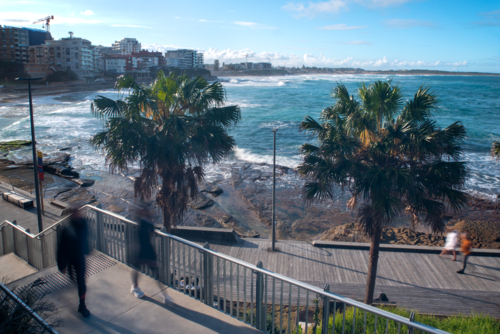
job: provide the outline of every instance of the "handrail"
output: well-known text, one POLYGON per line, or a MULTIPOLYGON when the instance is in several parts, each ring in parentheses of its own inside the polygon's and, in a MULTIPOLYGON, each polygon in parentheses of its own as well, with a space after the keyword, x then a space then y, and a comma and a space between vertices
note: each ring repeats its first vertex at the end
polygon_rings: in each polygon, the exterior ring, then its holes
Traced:
MULTIPOLYGON (((201 252, 208 253, 220 258, 224 259, 247 268, 256 273, 261 273, 270 276, 320 295, 322 296, 331 298, 358 308, 400 323, 404 325, 430 333, 437 334, 448 334, 450 333, 416 322, 410 321, 406 318, 357 301, 346 297, 322 290, 316 287, 277 273, 258 267, 257 266, 216 251, 202 246, 192 242, 167 233, 155 230, 156 234, 166 237, 199 250, 201 252)), ((94 210, 116 218, 133 225, 138 225, 138 224, 119 215, 90 205, 85 206, 94 210)))
POLYGON ((36 313, 27 305, 16 295, 9 289, 3 284, 0 281, 0 289, 2 290, 11 298, 25 310, 29 315, 47 331, 50 333, 54 334, 58 334, 58 332, 54 330, 51 326, 36 313))
POLYGON ((1 224, 0 222, 0 227, 4 225, 5 224, 11 225, 12 227, 17 229, 21 232, 32 238, 36 237, 26 229, 20 226, 16 223, 11 222, 7 220, 4 220, 1 224))
POLYGON ((323 296, 332 298, 338 301, 346 303, 361 309, 387 318, 415 328, 416 329, 423 330, 427 332, 439 334, 449 334, 448 332, 442 331, 418 322, 412 322, 403 317, 357 301, 346 297, 322 290, 316 287, 277 273, 258 267, 257 266, 216 251, 205 248, 197 244, 170 234, 155 230, 157 234, 162 235, 189 246, 198 249, 199 251, 208 253, 248 268, 255 272, 259 272, 268 276, 273 277, 300 287, 323 296))
MULTIPOLYGON (((169 239, 193 248, 204 254, 213 256, 248 269, 255 274, 268 276, 290 284, 299 288, 319 295, 328 300, 332 299, 334 300, 354 307, 397 322, 403 325, 429 333, 436 334, 448 334, 447 332, 431 327, 421 323, 415 322, 401 316, 392 313, 337 294, 333 293, 280 274, 267 270, 246 262, 204 247, 198 244, 158 230, 155 230, 156 235, 169 239)), ((124 223, 137 226, 138 224, 122 216, 96 207, 91 205, 84 205, 81 209, 86 208, 96 212, 116 219, 124 223)), ((37 238, 41 239, 46 231, 55 227, 64 222, 70 216, 66 216, 43 231, 36 235, 27 232, 21 227, 8 221, 4 221, 0 226, 7 223, 32 238, 37 238)))

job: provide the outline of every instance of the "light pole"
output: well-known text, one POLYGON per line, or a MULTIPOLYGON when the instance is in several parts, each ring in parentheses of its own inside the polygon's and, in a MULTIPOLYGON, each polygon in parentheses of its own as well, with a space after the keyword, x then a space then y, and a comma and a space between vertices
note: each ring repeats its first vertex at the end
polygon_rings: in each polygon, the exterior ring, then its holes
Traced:
POLYGON ((276 231, 275 210, 275 194, 276 172, 276 132, 279 130, 276 128, 272 130, 274 138, 273 145, 273 179, 272 200, 272 251, 275 251, 276 235, 276 231))
POLYGON ((41 208, 42 209, 40 188, 39 187, 39 180, 38 175, 36 146, 35 133, 32 98, 31 89, 31 80, 39 80, 43 78, 17 78, 14 80, 24 80, 28 81, 29 96, 30 116, 31 126, 32 148, 33 162, 34 178, 36 194, 37 212, 39 233, 43 231, 42 216, 41 208))

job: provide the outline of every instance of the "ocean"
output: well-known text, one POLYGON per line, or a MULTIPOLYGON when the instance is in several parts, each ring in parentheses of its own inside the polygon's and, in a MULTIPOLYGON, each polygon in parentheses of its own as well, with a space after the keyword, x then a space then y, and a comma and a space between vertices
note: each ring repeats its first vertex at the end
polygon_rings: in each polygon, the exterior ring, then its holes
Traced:
MULTIPOLYGON (((421 85, 429 85, 439 98, 439 108, 433 115, 438 124, 444 127, 456 121, 461 121, 469 132, 464 148, 464 158, 470 169, 470 178, 466 186, 470 192, 494 198, 500 193, 500 163, 490 158, 491 141, 500 140, 500 77, 460 76, 400 76, 372 75, 308 75, 306 76, 220 78, 226 88, 228 105, 238 104, 242 111, 242 121, 230 132, 236 139, 237 147, 231 159, 258 162, 272 163, 273 138, 271 130, 277 127, 277 164, 294 167, 302 160, 299 149, 303 143, 314 140, 299 131, 299 123, 308 115, 318 119, 322 110, 335 102, 330 95, 337 82, 343 82, 353 95, 361 82, 369 83, 378 80, 391 80, 401 86, 406 99, 410 99, 421 85)), ((118 94, 112 90, 94 92, 83 92, 34 98, 35 123, 37 140, 40 149, 46 154, 71 146, 72 164, 83 176, 99 179, 108 172, 102 153, 95 151, 88 143, 88 139, 102 128, 102 122, 91 115, 90 108, 91 101, 97 94, 118 99, 118 94)), ((23 139, 29 140, 30 136, 28 101, 0 105, 0 141, 23 139)), ((13 159, 19 159, 30 155, 30 150, 23 150, 8 156, 13 159)), ((208 169, 209 173, 217 170, 215 166, 208 169)))

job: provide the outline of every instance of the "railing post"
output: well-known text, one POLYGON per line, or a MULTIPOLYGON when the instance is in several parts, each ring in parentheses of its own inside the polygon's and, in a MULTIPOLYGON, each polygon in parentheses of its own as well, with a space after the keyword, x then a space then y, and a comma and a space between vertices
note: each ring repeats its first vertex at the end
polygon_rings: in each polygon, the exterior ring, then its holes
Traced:
MULTIPOLYGON (((325 296, 323 296, 323 307, 322 328, 322 334, 328 334, 328 327, 330 308, 329 306, 330 302, 329 297, 325 296)), ((330 288, 329 284, 326 284, 324 288, 325 293, 326 292, 330 292, 330 288)), ((333 327, 335 327, 335 324, 333 324, 333 327)), ((335 329, 333 329, 333 332, 335 332, 335 329)))
MULTIPOLYGON (((415 317, 415 313, 413 311, 410 313, 409 320, 411 322, 413 322, 415 317)), ((408 329, 408 334, 412 334, 414 333, 414 329, 415 328, 411 327, 409 328, 408 329)))
POLYGON ((173 270, 171 270, 170 260, 171 248, 171 241, 169 237, 162 237, 164 240, 164 245, 165 249, 164 253, 165 257, 166 275, 167 273, 166 281, 168 286, 172 286, 174 285, 174 281, 173 274, 174 274, 173 270))
POLYGON ((96 215, 96 235, 97 239, 96 242, 96 246, 97 250, 102 251, 100 252, 106 253, 103 248, 104 248, 103 235, 103 224, 102 213, 99 211, 94 211, 96 215))
POLYGON ((5 255, 5 235, 4 230, 5 226, 1 226, 0 228, 0 232, 2 244, 2 254, 0 254, 1 255, 5 255))
MULTIPOLYGON (((264 285, 263 274, 259 272, 256 272, 257 277, 256 280, 256 328, 260 330, 266 330, 266 320, 264 317, 265 312, 264 311, 263 305, 264 285)), ((257 264, 257 268, 263 268, 263 264, 260 260, 257 264)))
MULTIPOLYGON (((204 301, 206 305, 213 306, 213 272, 212 257, 210 253, 204 252, 203 256, 204 258, 203 269, 204 267, 204 301)), ((202 246, 206 249, 210 249, 208 241, 202 246)))
MULTIPOLYGON (((41 268, 38 269, 41 270, 42 270, 46 268, 46 258, 45 260, 46 254, 46 250, 44 250, 44 243, 45 245, 44 238, 44 234, 43 234, 36 239, 40 242, 41 258, 41 268)), ((57 237, 57 230, 56 233, 56 253, 57 251, 57 241, 59 240, 57 237)))

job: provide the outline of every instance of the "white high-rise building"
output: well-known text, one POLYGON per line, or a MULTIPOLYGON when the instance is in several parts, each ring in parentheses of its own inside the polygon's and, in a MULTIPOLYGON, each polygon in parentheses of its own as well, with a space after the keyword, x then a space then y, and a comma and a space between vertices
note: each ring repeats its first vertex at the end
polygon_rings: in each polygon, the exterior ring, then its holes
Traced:
POLYGON ((112 46, 113 50, 119 50, 121 55, 129 55, 133 53, 137 53, 141 51, 141 43, 140 43, 134 38, 123 38, 122 40, 116 41, 114 42, 112 46))
POLYGON ((165 55, 167 66, 171 67, 175 67, 183 69, 196 68, 204 68, 203 54, 198 52, 194 50, 182 49, 178 49, 180 50, 166 51, 165 55))
POLYGON ((55 54, 54 57, 55 67, 64 70, 72 70, 81 78, 90 77, 96 74, 94 51, 94 47, 92 46, 90 41, 82 38, 73 37, 73 33, 70 33, 70 38, 63 38, 59 40, 46 40, 44 44, 51 48, 55 54))

